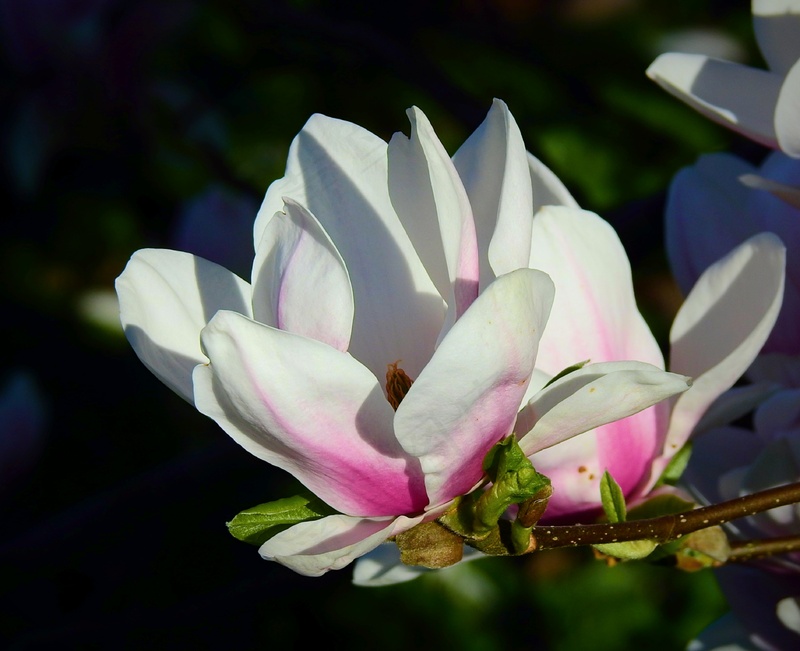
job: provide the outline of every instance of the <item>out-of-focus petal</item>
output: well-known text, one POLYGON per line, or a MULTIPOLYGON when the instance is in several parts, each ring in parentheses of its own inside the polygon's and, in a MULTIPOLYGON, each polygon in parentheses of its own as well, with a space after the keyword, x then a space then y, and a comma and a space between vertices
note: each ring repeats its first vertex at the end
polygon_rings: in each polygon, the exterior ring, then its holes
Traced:
POLYGON ((386 364, 401 359, 405 370, 413 376, 419 373, 431 356, 444 320, 445 305, 413 247, 392 206, 388 192, 387 143, 352 123, 316 115, 310 118, 291 146, 285 175, 269 187, 255 223, 255 239, 259 243, 268 222, 283 208, 284 197, 291 198, 313 214, 336 245, 350 275, 356 308, 349 351, 379 377, 385 372, 386 364))
POLYGON ((597 362, 633 359, 664 367, 663 357, 653 336, 637 308, 634 296, 629 262, 618 237, 610 225, 593 213, 567 207, 545 207, 534 216, 530 267, 544 271, 551 276, 557 289, 551 316, 541 344, 536 367, 554 375, 572 364, 588 359, 597 362))
MULTIPOLYGON (((779 147, 781 151, 794 158, 800 158, 800 108, 800 59, 799 59, 787 73, 780 91, 775 108, 775 130, 779 147)), ((795 35, 795 41, 800 41, 797 37, 800 32, 800 28, 795 35)))
POLYGON ((258 246, 253 269, 253 316, 258 322, 324 342, 341 351, 346 351, 349 344, 354 311, 352 290, 348 273, 335 246, 317 220, 303 207, 287 198, 284 211, 274 216, 263 231, 263 237, 258 246))
POLYGON ((667 53, 659 56, 647 70, 647 75, 667 91, 682 100, 707 117, 748 137, 771 148, 779 148, 774 125, 774 110, 781 88, 783 76, 778 74, 700 55, 679 53, 667 53))
POLYGON ((194 367, 207 361, 200 348, 200 332, 218 310, 230 310, 251 316, 249 284, 220 266, 187 253, 168 250, 144 249, 135 253, 115 284, 120 302, 120 318, 128 340, 144 365, 169 387, 189 402, 193 402, 192 373, 194 367))
POLYGON ((744 175, 755 173, 755 168, 741 159, 726 152, 701 156, 695 165, 680 170, 671 183, 666 208, 666 246, 671 267, 677 281, 684 293, 688 293, 704 270, 747 238, 765 228, 758 228, 763 216, 747 210, 751 191, 734 180, 744 175))
POLYGON ((504 102, 495 99, 486 119, 464 143, 454 155, 453 160, 467 190, 476 220, 481 261, 481 287, 485 288, 495 277, 527 266, 530 247, 530 219, 533 212, 532 182, 525 148, 519 128, 504 102))
POLYGON ((482 475, 481 465, 487 450, 512 431, 518 408, 534 367, 538 342, 548 317, 554 291, 552 281, 543 273, 528 269, 521 269, 499 277, 484 291, 444 338, 429 364, 415 382, 398 408, 395 419, 395 428, 399 442, 408 453, 420 459, 431 504, 440 504, 472 489, 482 475))
POLYGON ((752 12, 754 32, 760 49, 770 69, 783 76, 800 57, 800 40, 797 36, 800 32, 800 2, 796 0, 752 0, 752 12))
POLYGON ((708 408, 693 430, 693 436, 698 436, 709 430, 724 426, 751 412, 768 397, 780 389, 780 384, 773 382, 756 382, 743 386, 735 387, 721 394, 708 408))
POLYGON ((792 186, 780 183, 756 174, 744 174, 739 177, 739 181, 744 185, 749 188, 767 191, 795 208, 800 208, 800 187, 792 186))
POLYGON ((571 208, 581 208, 558 177, 536 157, 529 153, 527 154, 533 192, 533 210, 534 214, 541 208, 548 205, 563 206, 571 208))
POLYGON ((448 306, 447 329, 458 319, 478 295, 479 265, 475 225, 469 200, 454 165, 425 115, 415 107, 407 111, 411 126, 411 138, 397 132, 390 141, 388 149, 388 167, 389 193, 394 207, 419 256, 448 306))
POLYGON ((214 419, 236 441, 254 455, 293 474, 300 482, 332 507, 349 515, 382 516, 421 511, 427 502, 417 460, 405 454, 395 438, 392 427, 393 411, 375 377, 351 356, 317 341, 266 326, 224 310, 202 332, 202 342, 211 364, 197 367, 194 374, 195 399, 198 410, 214 419))
POLYGON ((747 377, 756 382, 774 382, 789 387, 800 387, 800 356, 773 353, 759 355, 748 370, 747 377))
POLYGON ((768 651, 762 646, 758 646, 743 625, 732 614, 729 613, 713 623, 701 632, 696 639, 692 640, 687 647, 687 651, 768 651))
POLYGON ((670 332, 671 348, 670 369, 694 377, 693 388, 677 398, 672 413, 665 451, 669 455, 682 446, 709 405, 724 391, 730 388, 749 366, 765 342, 774 324, 781 306, 784 283, 785 248, 777 237, 770 233, 763 233, 748 240, 707 270, 700 278, 678 313, 670 332))
POLYGON ((259 552, 263 558, 275 561, 301 574, 308 576, 320 576, 328 571, 340 569, 384 542, 387 538, 410 528, 422 520, 422 516, 412 519, 404 517, 377 520, 338 515, 334 515, 317 520, 297 524, 271 538, 260 547, 259 552))

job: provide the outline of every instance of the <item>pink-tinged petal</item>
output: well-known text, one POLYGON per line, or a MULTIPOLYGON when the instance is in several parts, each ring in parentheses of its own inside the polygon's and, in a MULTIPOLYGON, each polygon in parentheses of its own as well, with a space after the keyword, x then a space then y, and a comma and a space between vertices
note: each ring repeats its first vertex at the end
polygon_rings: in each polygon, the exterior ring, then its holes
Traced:
POLYGON ((388 169, 389 191, 393 205, 415 248, 441 295, 448 302, 447 328, 460 317, 477 296, 479 276, 477 243, 471 206, 466 192, 451 160, 425 115, 415 107, 407 111, 411 126, 411 138, 397 132, 390 141, 388 149, 388 169))
POLYGON ((402 451, 392 431, 393 411, 375 377, 350 355, 314 340, 266 326, 230 312, 220 312, 202 332, 202 345, 212 363, 197 367, 194 374, 195 398, 198 410, 215 420, 237 443, 259 458, 290 472, 306 487, 338 511, 356 516, 385 516, 421 511, 427 503, 418 462, 402 451))
POLYGON ((795 208, 800 208, 800 187, 780 183, 756 174, 744 174, 739 177, 739 181, 748 188, 767 191, 785 202, 795 208))
POLYGON ((548 205, 561 206, 572 208, 581 208, 557 176, 537 158, 528 152, 528 162, 533 192, 533 211, 534 215, 540 208, 548 205))
POLYGON ((420 460, 431 505, 438 505, 470 490, 482 476, 481 464, 486 453, 492 446, 511 432, 519 405, 533 371, 539 339, 546 323, 554 291, 552 283, 544 273, 522 268, 500 277, 484 291, 444 338, 429 364, 416 380, 398 408, 395 419, 395 429, 399 441, 407 452, 420 460))
POLYGON ((633 359, 664 367, 663 358, 655 340, 637 308, 634 296, 629 262, 620 241, 611 226, 593 213, 565 207, 545 207, 534 216, 530 267, 544 271, 550 275, 557 289, 549 324, 543 336, 536 367, 553 375, 580 361, 602 362, 633 359))
POLYGON ((710 58, 703 55, 676 53, 667 53, 659 56, 647 70, 647 75, 668 92, 685 102, 705 116, 758 142, 772 148, 778 148, 774 124, 774 111, 783 79, 782 75, 733 63, 710 58))
MULTIPOLYGON (((779 148, 788 155, 794 158, 800 158, 800 59, 799 59, 787 73, 780 91, 775 108, 775 130, 779 148)), ((795 41, 800 41, 797 37, 799 30, 795 36, 795 41)))
POLYGON ((690 385, 689 379, 680 375, 663 371, 649 364, 631 361, 591 364, 572 372, 546 387, 521 410, 518 416, 516 430, 523 452, 529 456, 596 427, 630 416, 687 389, 690 385))
POLYGON ((547 518, 551 520, 591 513, 599 509, 599 482, 605 470, 610 471, 628 497, 635 497, 649 470, 651 460, 660 450, 668 416, 668 405, 660 401, 688 388, 688 378, 665 372, 649 364, 628 361, 593 364, 573 372, 548 386, 520 411, 516 428, 522 450, 530 457, 535 467, 553 481, 554 493, 548 504, 547 518))
POLYGON ((678 397, 673 408, 665 450, 668 457, 683 445, 709 405, 723 392, 730 388, 749 366, 766 340, 774 324, 781 306, 784 283, 785 249, 779 239, 771 233, 764 233, 748 240, 707 270, 700 278, 678 313, 670 332, 671 348, 670 369, 694 377, 693 389, 678 397))
POLYGON ((666 245, 672 271, 684 293, 688 293, 702 272, 744 240, 765 228, 761 228, 762 213, 747 209, 753 192, 735 180, 741 176, 755 172, 755 168, 740 158, 726 153, 702 155, 694 166, 684 168, 675 176, 671 184, 666 209, 666 245))
POLYGON ((303 207, 287 198, 284 212, 277 214, 267 225, 257 249, 253 270, 253 303, 254 317, 257 321, 320 341, 345 352, 349 344, 354 311, 352 290, 347 270, 335 246, 317 220, 303 207))
POLYGON ((342 515, 335 515, 316 520, 297 524, 271 538, 260 547, 259 552, 263 558, 275 561, 303 575, 310 576, 320 576, 328 571, 341 569, 359 557, 375 548, 392 536, 403 532, 423 520, 422 515, 415 518, 372 519, 358 518, 342 515))
POLYGON ((249 284, 222 267, 190 254, 168 250, 145 249, 136 252, 116 282, 116 288, 120 303, 120 317, 127 338, 143 364, 172 390, 189 402, 193 402, 192 372, 195 366, 208 361, 200 348, 200 332, 218 310, 230 310, 251 316, 249 284))
POLYGON ((481 287, 485 288, 495 277, 527 266, 530 247, 530 221, 533 210, 532 186, 526 150, 519 128, 505 103, 495 99, 486 119, 455 153, 453 161, 464 183, 475 215, 481 259, 481 287))
POLYGON ((431 356, 444 320, 445 305, 413 247, 391 204, 388 187, 387 144, 375 135, 351 123, 316 115, 311 117, 291 145, 285 176, 272 184, 267 192, 255 224, 255 239, 259 242, 268 223, 283 208, 285 196, 290 198, 313 214, 335 244, 350 275, 356 307, 349 352, 381 378, 388 364, 402 359, 404 369, 413 376, 419 373, 431 356))
POLYGON ((758 45, 770 69, 779 74, 784 75, 800 57, 800 40, 797 36, 800 32, 800 2, 796 0, 752 0, 753 27, 758 45))

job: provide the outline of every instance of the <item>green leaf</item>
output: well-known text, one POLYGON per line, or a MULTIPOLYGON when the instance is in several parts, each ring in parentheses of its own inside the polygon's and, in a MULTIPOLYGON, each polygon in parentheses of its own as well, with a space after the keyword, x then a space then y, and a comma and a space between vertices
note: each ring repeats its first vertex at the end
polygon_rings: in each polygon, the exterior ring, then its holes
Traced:
POLYGON ((592 545, 593 547, 602 553, 617 558, 624 560, 636 560, 644 558, 653 552, 657 546, 657 542, 650 540, 641 540, 637 541, 632 541, 592 545))
POLYGON ((547 387, 563 377, 573 372, 582 368, 591 361, 588 359, 572 365, 564 369, 558 373, 545 384, 543 388, 547 387))
POLYGON ((605 471, 600 483, 601 502, 608 521, 612 523, 625 522, 627 513, 624 495, 620 487, 607 470, 605 471))
POLYGON ((243 511, 234 517, 227 525, 229 531, 235 538, 254 545, 261 545, 275 535, 293 525, 301 522, 313 520, 338 513, 313 494, 302 494, 262 504, 243 511))
POLYGON ((691 443, 687 443, 675 454, 666 467, 657 481, 656 486, 660 486, 665 484, 670 485, 675 485, 678 481, 683 473, 689 461, 691 455, 692 449, 691 443))

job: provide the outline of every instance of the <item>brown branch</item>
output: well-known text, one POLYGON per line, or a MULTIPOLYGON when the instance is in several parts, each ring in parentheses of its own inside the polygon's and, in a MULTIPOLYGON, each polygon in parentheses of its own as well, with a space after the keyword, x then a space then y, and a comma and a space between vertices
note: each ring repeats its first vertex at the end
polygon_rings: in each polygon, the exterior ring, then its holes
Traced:
POLYGON ((765 539, 758 539, 742 541, 733 541, 730 543, 731 551, 729 556, 727 562, 746 562, 752 560, 769 557, 774 555, 800 551, 800 536, 785 537, 765 539))
POLYGON ((641 540, 652 540, 658 543, 666 543, 698 530, 722 524, 735 519, 751 516, 757 513, 781 506, 800 502, 800 481, 756 493, 718 504, 700 508, 679 514, 625 522, 578 525, 536 526, 532 527, 532 540, 528 552, 561 547, 600 544, 641 540))

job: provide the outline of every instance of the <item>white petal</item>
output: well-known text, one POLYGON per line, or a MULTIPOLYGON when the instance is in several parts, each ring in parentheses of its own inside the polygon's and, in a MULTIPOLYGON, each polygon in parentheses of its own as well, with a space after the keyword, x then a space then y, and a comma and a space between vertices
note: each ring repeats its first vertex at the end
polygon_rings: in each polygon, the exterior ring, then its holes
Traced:
POLYGON ((395 419, 395 429, 398 439, 408 453, 420 459, 431 505, 440 504, 470 490, 482 476, 481 464, 486 453, 492 446, 511 432, 519 405, 533 371, 539 338, 546 322, 553 296, 553 284, 546 275, 533 270, 521 269, 500 277, 485 290, 449 332, 398 408, 395 419))
POLYGON ((346 351, 349 344, 354 311, 352 291, 349 276, 337 249, 316 219, 304 208, 287 198, 284 211, 274 216, 264 229, 262 240, 258 245, 253 270, 253 300, 254 318, 262 323, 324 342, 341 351, 346 351))
POLYGON ((478 296, 478 255, 474 221, 468 197, 454 166, 425 115, 415 107, 407 111, 412 127, 411 138, 397 132, 390 142, 388 150, 389 190, 393 205, 426 268, 448 306, 447 329, 478 296))
POLYGON ((387 516, 421 511, 427 503, 418 463, 403 452, 392 431, 393 411, 375 377, 351 356, 319 342, 260 324, 235 314, 221 311, 202 332, 202 343, 212 364, 197 367, 194 374, 196 408, 216 421, 237 442, 254 455, 291 473, 317 496, 340 512, 360 516, 387 516))
POLYGON ((328 571, 341 569, 357 558, 373 549, 390 537, 410 528, 423 519, 421 515, 414 519, 402 517, 386 520, 358 518, 342 515, 334 515, 317 520, 297 524, 271 538, 260 547, 259 552, 263 558, 275 561, 301 574, 308 576, 320 576, 328 571))
POLYGON ((771 70, 781 75, 785 74, 800 57, 800 40, 797 35, 800 31, 800 2, 796 0, 752 0, 753 28, 760 49, 771 70))
POLYGON ((782 75, 711 58, 701 55, 677 53, 667 53, 659 56, 648 68, 647 75, 665 89, 707 117, 769 147, 778 148, 774 125, 774 112, 783 79, 782 75))
POLYGON ((547 387, 536 396, 520 411, 516 428, 522 450, 529 456, 583 432, 636 413, 688 388, 688 378, 672 373, 668 373, 646 363, 628 361, 594 364, 588 365, 565 376, 547 387))
POLYGON ((769 335, 781 306, 784 282, 785 249, 779 239, 770 233, 764 233, 748 240, 707 270, 700 278, 678 313, 671 329, 671 370, 694 377, 693 388, 678 398, 674 406, 666 442, 667 450, 681 447, 710 404, 723 392, 731 387, 751 363, 769 335))
POLYGON ((481 287, 485 288, 497 276, 527 266, 530 243, 529 238, 533 208, 532 184, 527 155, 520 131, 505 103, 496 98, 485 120, 457 151, 452 159, 466 187, 475 216, 481 259, 481 287))
POLYGON ((135 253, 115 284, 120 302, 120 316, 127 338, 144 365, 174 391, 189 402, 193 401, 192 374, 194 367, 207 361, 200 348, 200 332, 217 311, 225 309, 251 315, 249 284, 220 266, 190 254, 168 250, 145 249, 135 253))
POLYGON ((314 215, 335 244, 350 275, 356 308, 349 351, 378 376, 382 376, 388 363, 402 359, 404 369, 413 377, 420 372, 432 354, 444 319, 445 304, 429 277, 392 207, 388 191, 387 144, 378 137, 351 123, 316 115, 311 117, 291 145, 285 176, 272 184, 268 190, 255 224, 256 243, 260 241, 267 224, 283 206, 283 199, 287 197, 302 205, 314 215))
POLYGON ((778 97, 775 109, 775 129, 779 148, 788 155, 794 158, 800 158, 800 58, 788 72, 785 78, 778 97))
POLYGON ((557 176, 536 157, 528 152, 528 161, 532 184, 533 194, 533 210, 534 214, 541 208, 548 205, 561 206, 572 208, 581 208, 557 176))
POLYGON ((612 227, 592 212, 563 207, 544 207, 534 217, 530 266, 549 273, 557 289, 549 324, 543 336, 536 367, 553 375, 582 360, 600 362, 633 359, 664 367, 663 358, 655 340, 636 306, 629 263, 623 247, 612 227))

